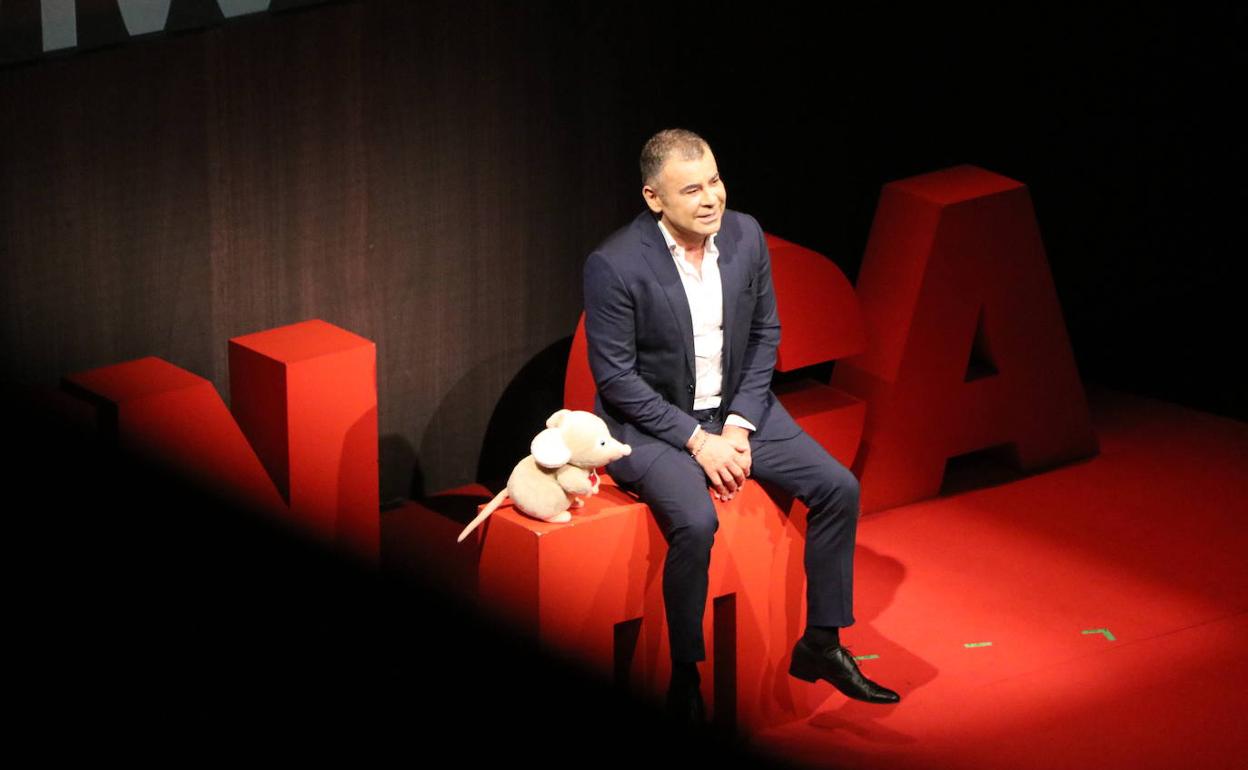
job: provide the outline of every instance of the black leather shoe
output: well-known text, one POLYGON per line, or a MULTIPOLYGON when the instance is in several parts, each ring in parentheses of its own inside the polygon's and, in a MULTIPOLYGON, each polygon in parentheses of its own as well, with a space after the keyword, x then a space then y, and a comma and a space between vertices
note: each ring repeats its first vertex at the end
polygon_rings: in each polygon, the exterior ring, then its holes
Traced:
POLYGON ((851 653, 843 646, 835 645, 820 649, 806 642, 804 638, 799 638, 794 648, 789 673, 795 677, 811 683, 823 678, 848 697, 872 703, 897 703, 900 699, 899 694, 868 679, 861 673, 851 653))
POLYGON ((666 704, 666 714, 678 724, 693 725, 705 725, 707 721, 700 686, 697 682, 673 680, 669 687, 666 704))

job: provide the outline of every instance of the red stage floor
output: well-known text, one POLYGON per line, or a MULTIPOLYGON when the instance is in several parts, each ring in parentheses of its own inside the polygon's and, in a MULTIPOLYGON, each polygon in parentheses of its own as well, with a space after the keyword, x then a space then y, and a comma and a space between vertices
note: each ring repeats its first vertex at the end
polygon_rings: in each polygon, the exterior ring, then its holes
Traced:
POLYGON ((865 674, 903 695, 900 704, 885 706, 850 701, 824 682, 814 715, 754 736, 753 744, 784 759, 811 766, 878 768, 1236 768, 1248 766, 1248 578, 1244 566, 1248 543, 1248 424, 1098 387, 1088 391, 1101 452, 1092 459, 1037 475, 868 515, 860 521, 855 572, 855 625, 841 632, 854 655, 879 655, 859 662, 865 674))

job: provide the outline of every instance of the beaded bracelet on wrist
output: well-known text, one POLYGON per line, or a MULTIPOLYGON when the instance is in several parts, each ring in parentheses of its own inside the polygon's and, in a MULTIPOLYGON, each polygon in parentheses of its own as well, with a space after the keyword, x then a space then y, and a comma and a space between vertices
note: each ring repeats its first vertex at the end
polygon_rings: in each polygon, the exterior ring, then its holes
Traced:
POLYGON ((708 439, 708 434, 704 431, 702 431, 702 439, 699 443, 696 449, 691 452, 691 457, 696 458, 697 454, 701 451, 705 444, 708 439))

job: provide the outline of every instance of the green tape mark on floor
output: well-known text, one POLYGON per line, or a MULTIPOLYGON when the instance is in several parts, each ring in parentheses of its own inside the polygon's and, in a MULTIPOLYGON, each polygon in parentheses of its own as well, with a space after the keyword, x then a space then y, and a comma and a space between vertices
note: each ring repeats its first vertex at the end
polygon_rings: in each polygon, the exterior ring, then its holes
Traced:
POLYGON ((965 643, 964 647, 970 648, 975 647, 991 646, 993 642, 987 641, 988 642, 965 643))
POLYGON ((1081 631, 1084 634, 1091 634, 1102 633, 1110 641, 1115 641, 1116 639, 1114 635, 1106 628, 1101 628, 1099 629, 1090 629, 1081 631))
POLYGON ((854 656, 854 660, 863 660, 876 659, 880 656, 877 654, 867 654, 869 655, 854 656))

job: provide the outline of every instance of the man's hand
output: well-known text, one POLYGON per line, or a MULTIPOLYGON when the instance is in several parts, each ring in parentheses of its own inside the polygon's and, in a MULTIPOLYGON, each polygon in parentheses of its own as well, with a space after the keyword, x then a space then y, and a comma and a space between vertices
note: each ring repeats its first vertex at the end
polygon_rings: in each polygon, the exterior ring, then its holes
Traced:
POLYGON ((728 424, 724 426, 721 435, 738 450, 737 462, 747 477, 751 474, 752 459, 749 441, 751 431, 741 426, 728 424))
MULTIPOLYGON (((695 449, 701 444, 695 459, 703 469, 711 483, 717 497, 722 500, 730 500, 744 482, 747 472, 741 465, 743 454, 733 443, 723 436, 699 430, 690 441, 691 449, 695 449)), ((746 469, 748 467, 748 454, 745 454, 746 469)))

